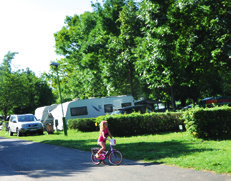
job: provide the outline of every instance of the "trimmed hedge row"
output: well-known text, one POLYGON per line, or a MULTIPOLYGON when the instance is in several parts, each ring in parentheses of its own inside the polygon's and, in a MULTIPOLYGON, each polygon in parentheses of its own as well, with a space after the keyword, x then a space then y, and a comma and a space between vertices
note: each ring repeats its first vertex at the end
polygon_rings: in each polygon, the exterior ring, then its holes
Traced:
POLYGON ((179 118, 181 117, 181 113, 160 113, 144 114, 140 114, 134 113, 127 115, 109 116, 105 118, 108 122, 109 124, 109 128, 113 136, 121 136, 119 137, 126 136, 142 135, 149 134, 153 134, 161 132, 172 131, 179 131, 179 125, 183 125, 183 120, 179 118))
POLYGON ((193 108, 189 110, 184 113, 185 125, 186 129, 195 137, 202 138, 209 138, 213 139, 222 138, 231 138, 231 108, 226 106, 224 107, 217 107, 208 109, 198 108, 200 107, 193 108))
POLYGON ((93 118, 85 118, 83 119, 72 119, 68 120, 68 128, 70 129, 74 129, 85 132, 89 132, 94 131, 96 130, 95 123, 95 119, 93 118))
POLYGON ((68 125, 70 129, 77 129, 81 131, 94 131, 96 130, 95 123, 99 124, 102 120, 107 120, 108 122, 109 128, 112 135, 121 137, 126 136, 130 136, 148 134, 153 134, 161 132, 172 131, 179 131, 179 125, 183 125, 184 127, 184 120, 179 118, 182 116, 182 113, 157 113, 145 114, 131 113, 133 114, 125 115, 117 115, 113 116, 109 115, 105 116, 101 116, 95 119, 94 118, 90 119, 82 119, 70 120, 68 121, 68 125))
POLYGON ((187 129, 194 137, 210 139, 225 138, 231 138, 231 108, 226 106, 227 107, 218 107, 207 109, 202 108, 198 107, 194 108, 188 110, 183 113, 161 113, 141 114, 135 113, 127 115, 117 115, 113 116, 109 115, 96 118, 80 119, 68 120, 68 125, 70 129, 77 129, 84 132, 99 130, 98 124, 103 120, 107 120, 109 124, 109 128, 113 136, 121 136, 119 137, 128 136, 141 135, 148 134, 152 134, 169 131, 179 131, 179 125, 181 125, 187 129), (98 123, 96 128, 95 123, 98 123))

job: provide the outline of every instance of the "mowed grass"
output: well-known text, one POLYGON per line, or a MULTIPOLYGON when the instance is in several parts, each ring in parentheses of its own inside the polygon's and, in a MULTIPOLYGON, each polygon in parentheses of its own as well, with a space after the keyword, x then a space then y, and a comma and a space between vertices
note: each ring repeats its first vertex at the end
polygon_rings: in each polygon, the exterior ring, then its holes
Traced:
MULTIPOLYGON (((115 148, 122 152, 124 158, 139 161, 143 161, 158 164, 172 165, 184 168, 191 168, 198 170, 212 171, 215 173, 231 174, 231 140, 208 140, 196 139, 194 138, 186 132, 178 132, 174 133, 170 133, 138 136, 126 137, 115 137, 117 144, 115 148)), ((86 151, 90 151, 92 147, 97 147, 97 139, 99 135, 99 131, 85 133, 74 130, 68 130, 68 136, 64 136, 63 132, 59 132, 49 135, 45 134, 40 136, 36 135, 18 137, 20 139, 38 142, 62 146, 86 151)), ((17 138, 16 135, 10 137, 7 132, 0 131, 0 136, 11 138, 17 138)))

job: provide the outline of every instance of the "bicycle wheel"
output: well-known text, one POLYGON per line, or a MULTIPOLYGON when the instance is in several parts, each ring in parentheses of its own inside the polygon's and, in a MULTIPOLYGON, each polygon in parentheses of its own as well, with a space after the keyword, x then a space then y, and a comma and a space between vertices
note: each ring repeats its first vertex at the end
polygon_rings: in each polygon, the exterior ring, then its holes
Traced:
POLYGON ((121 164, 121 163, 123 159, 122 155, 119 151, 115 150, 113 155, 113 153, 110 153, 109 158, 109 162, 114 165, 117 165, 121 164))
POLYGON ((95 156, 97 152, 93 152, 91 156, 91 159, 93 163, 97 165, 101 163, 101 160, 98 160, 95 156))

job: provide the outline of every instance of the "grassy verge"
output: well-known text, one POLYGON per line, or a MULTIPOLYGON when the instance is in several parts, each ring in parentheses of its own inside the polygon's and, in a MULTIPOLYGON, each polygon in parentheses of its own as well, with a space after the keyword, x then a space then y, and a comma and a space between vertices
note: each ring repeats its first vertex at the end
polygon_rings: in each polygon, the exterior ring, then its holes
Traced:
MULTIPOLYGON (((211 140, 207 141, 199 139, 192 138, 187 132, 169 133, 164 134, 150 135, 127 137, 116 137, 117 142, 116 149, 120 150, 125 158, 135 160, 140 160, 153 163, 162 164, 173 165, 185 168, 193 168, 196 170, 201 170, 212 171, 216 173, 220 173, 231 174, 231 140, 221 140, 213 141, 211 140)), ((31 136, 26 136, 20 137, 20 139, 57 145, 88 151, 93 147, 97 147, 96 143, 99 133, 100 132, 94 132, 86 133, 78 132, 74 130, 68 130, 68 136, 64 136, 62 132, 60 132, 50 135, 45 134, 40 136, 35 135, 31 136)), ((0 131, 0 136, 8 137, 13 138, 17 138, 16 135, 10 137, 7 132, 0 131)))

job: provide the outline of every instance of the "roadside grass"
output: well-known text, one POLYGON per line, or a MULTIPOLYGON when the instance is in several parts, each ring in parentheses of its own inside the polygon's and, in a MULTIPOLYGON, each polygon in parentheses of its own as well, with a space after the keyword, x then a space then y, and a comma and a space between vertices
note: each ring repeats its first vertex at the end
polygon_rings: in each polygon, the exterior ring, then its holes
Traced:
MULTIPOLYGON (((231 140, 203 140, 194 138, 186 132, 177 132, 173 133, 167 133, 151 135, 147 135, 127 137, 115 137, 117 144, 115 148, 122 152, 124 158, 139 161, 143 161, 151 163, 170 165, 185 168, 191 168, 198 170, 211 171, 215 173, 231 174, 231 140)), ((74 130, 68 130, 68 136, 64 136, 63 132, 59 132, 51 134, 25 136, 19 137, 19 139, 56 145, 77 149, 87 151, 91 150, 92 147, 98 147, 96 142, 99 134, 99 131, 85 133, 74 130)), ((10 138, 17 138, 17 135, 9 136, 7 132, 3 131, 0 131, 0 136, 10 138)), ((89 153, 89 160, 90 158, 90 152, 89 153)))

